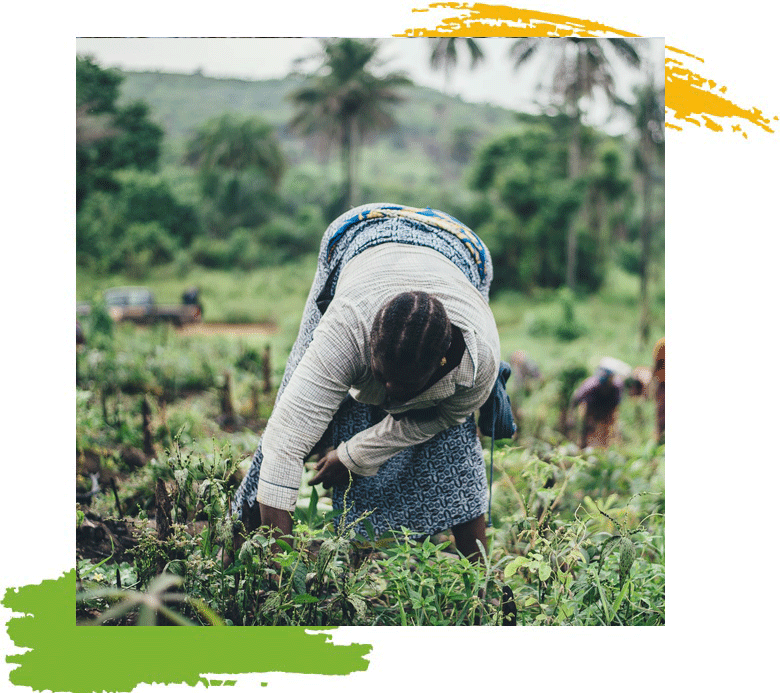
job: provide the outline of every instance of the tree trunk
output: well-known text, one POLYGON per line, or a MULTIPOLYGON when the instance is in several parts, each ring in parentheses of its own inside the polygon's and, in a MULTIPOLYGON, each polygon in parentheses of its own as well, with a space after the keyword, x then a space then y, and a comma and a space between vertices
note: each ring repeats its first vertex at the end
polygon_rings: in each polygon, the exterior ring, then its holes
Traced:
MULTIPOLYGON (((577 228, 580 214, 579 210, 570 221, 567 233, 566 258, 566 285, 572 292, 576 290, 577 276, 577 228)), ((576 112, 576 120, 569 148, 569 176, 573 181, 581 175, 581 115, 577 107, 576 112)))
MULTIPOLYGON (((571 103, 571 110, 574 126, 569 148, 569 177, 573 180, 577 179, 582 173, 582 113, 579 105, 580 89, 577 89, 571 103)), ((574 216, 569 225, 567 236, 566 259, 566 286, 572 291, 576 291, 577 279, 577 251, 578 247, 577 236, 578 220, 581 214, 581 209, 574 216)), ((578 43, 576 61, 578 76, 580 83, 584 83, 584 63, 585 57, 578 43)))
POLYGON ((220 394, 221 421, 223 425, 230 426, 234 424, 236 420, 235 411, 233 405, 231 391, 231 380, 229 371, 224 371, 224 382, 220 394))
POLYGON ((641 346, 645 346, 649 338, 649 323, 648 274, 650 254, 650 248, 652 213, 651 205, 652 189, 652 172, 650 163, 651 159, 649 149, 650 145, 645 134, 642 144, 643 173, 642 177, 643 199, 643 216, 640 235, 641 241, 640 270, 640 317, 639 334, 641 346))
POLYGON ((151 408, 145 395, 142 400, 142 419, 143 441, 143 451, 145 455, 150 456, 154 455, 153 437, 151 419, 151 408))
POLYGON ((357 141, 356 124, 352 118, 345 125, 342 143, 342 162, 344 178, 345 196, 348 209, 354 207, 358 204, 356 198, 356 171, 357 141))

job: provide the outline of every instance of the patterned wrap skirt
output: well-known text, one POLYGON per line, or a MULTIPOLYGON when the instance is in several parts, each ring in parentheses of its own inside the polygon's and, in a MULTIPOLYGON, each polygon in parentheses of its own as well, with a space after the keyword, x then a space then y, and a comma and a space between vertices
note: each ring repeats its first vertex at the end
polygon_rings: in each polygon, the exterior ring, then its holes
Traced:
MULTIPOLYGON (((333 508, 343 512, 346 499, 346 520, 351 523, 365 511, 372 511, 369 520, 377 537, 390 530, 407 529, 414 538, 431 535, 473 519, 487 511, 488 493, 483 451, 477 433, 474 414, 464 422, 441 432, 427 441, 410 447, 387 460, 374 477, 355 476, 345 498, 346 486, 333 486, 333 508)), ((277 397, 282 393, 312 339, 314 332, 333 294, 342 267, 363 250, 387 242, 410 244, 435 249, 453 262, 487 300, 492 273, 492 264, 488 250, 471 231, 461 225, 476 242, 478 250, 442 226, 420 222, 420 214, 362 218, 380 208, 398 210, 397 206, 381 203, 362 206, 345 213, 329 225, 322 240, 316 274, 305 306, 299 333, 290 353, 277 397)), ((334 447, 382 420, 388 414, 379 407, 360 403, 347 396, 317 447, 334 447)), ((231 510, 239 517, 248 508, 256 515, 258 478, 262 461, 262 437, 248 471, 237 491, 231 510)), ((460 224, 450 216, 434 210, 411 210, 431 213, 460 224)), ((365 529, 358 524, 356 530, 365 536, 365 529)))

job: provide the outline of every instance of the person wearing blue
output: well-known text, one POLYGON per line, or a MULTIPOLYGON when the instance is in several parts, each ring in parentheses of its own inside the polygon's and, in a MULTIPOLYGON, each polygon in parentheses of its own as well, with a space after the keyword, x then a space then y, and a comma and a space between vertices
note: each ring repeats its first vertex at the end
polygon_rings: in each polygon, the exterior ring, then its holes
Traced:
POLYGON ((486 544, 485 519, 488 495, 484 458, 474 413, 500 390, 507 378, 499 379, 500 347, 496 325, 487 300, 493 269, 488 249, 470 229, 451 216, 437 210, 376 202, 348 211, 331 223, 323 236, 317 270, 271 417, 233 503, 233 511, 247 524, 250 517, 285 534, 290 533, 305 459, 318 451, 317 472, 311 483, 333 488, 333 505, 351 521, 368 511, 375 535, 405 527, 414 536, 427 536, 452 528, 458 550, 473 559, 479 555, 478 543, 486 544))

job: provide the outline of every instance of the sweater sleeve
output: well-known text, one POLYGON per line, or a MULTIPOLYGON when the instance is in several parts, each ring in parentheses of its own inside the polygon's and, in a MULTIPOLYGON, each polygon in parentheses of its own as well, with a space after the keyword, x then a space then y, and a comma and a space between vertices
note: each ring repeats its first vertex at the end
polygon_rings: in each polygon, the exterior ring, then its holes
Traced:
POLYGON ((350 307, 334 304, 330 306, 315 330, 312 341, 297 366, 274 408, 263 436, 262 445, 263 460, 259 476, 257 498, 261 504, 290 511, 294 510, 300 486, 304 460, 321 438, 348 392, 350 385, 355 379, 361 357, 358 339, 353 330, 346 328, 342 313, 350 307))
POLYGON ((396 419, 392 416, 388 416, 378 423, 339 445, 337 449, 340 461, 351 471, 361 476, 373 476, 387 459, 407 448, 426 441, 448 428, 461 424, 486 401, 492 389, 497 373, 497 365, 490 360, 480 371, 473 387, 459 388, 453 395, 439 403, 436 407, 434 416, 429 420, 420 421, 411 416, 396 419))

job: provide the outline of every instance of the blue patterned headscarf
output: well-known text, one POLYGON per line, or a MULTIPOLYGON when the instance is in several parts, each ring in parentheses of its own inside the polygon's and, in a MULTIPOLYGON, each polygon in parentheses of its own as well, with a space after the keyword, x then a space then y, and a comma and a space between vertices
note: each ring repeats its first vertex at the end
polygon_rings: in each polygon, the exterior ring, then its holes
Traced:
POLYGON ((328 260, 333 249, 347 230, 356 224, 371 219, 381 219, 391 217, 400 217, 407 218, 422 224, 433 226, 451 233, 464 243, 473 257, 481 278, 485 280, 485 260, 486 252, 482 241, 465 225, 450 215, 430 208, 415 208, 398 205, 387 205, 360 212, 349 218, 333 233, 328 244, 328 260))

